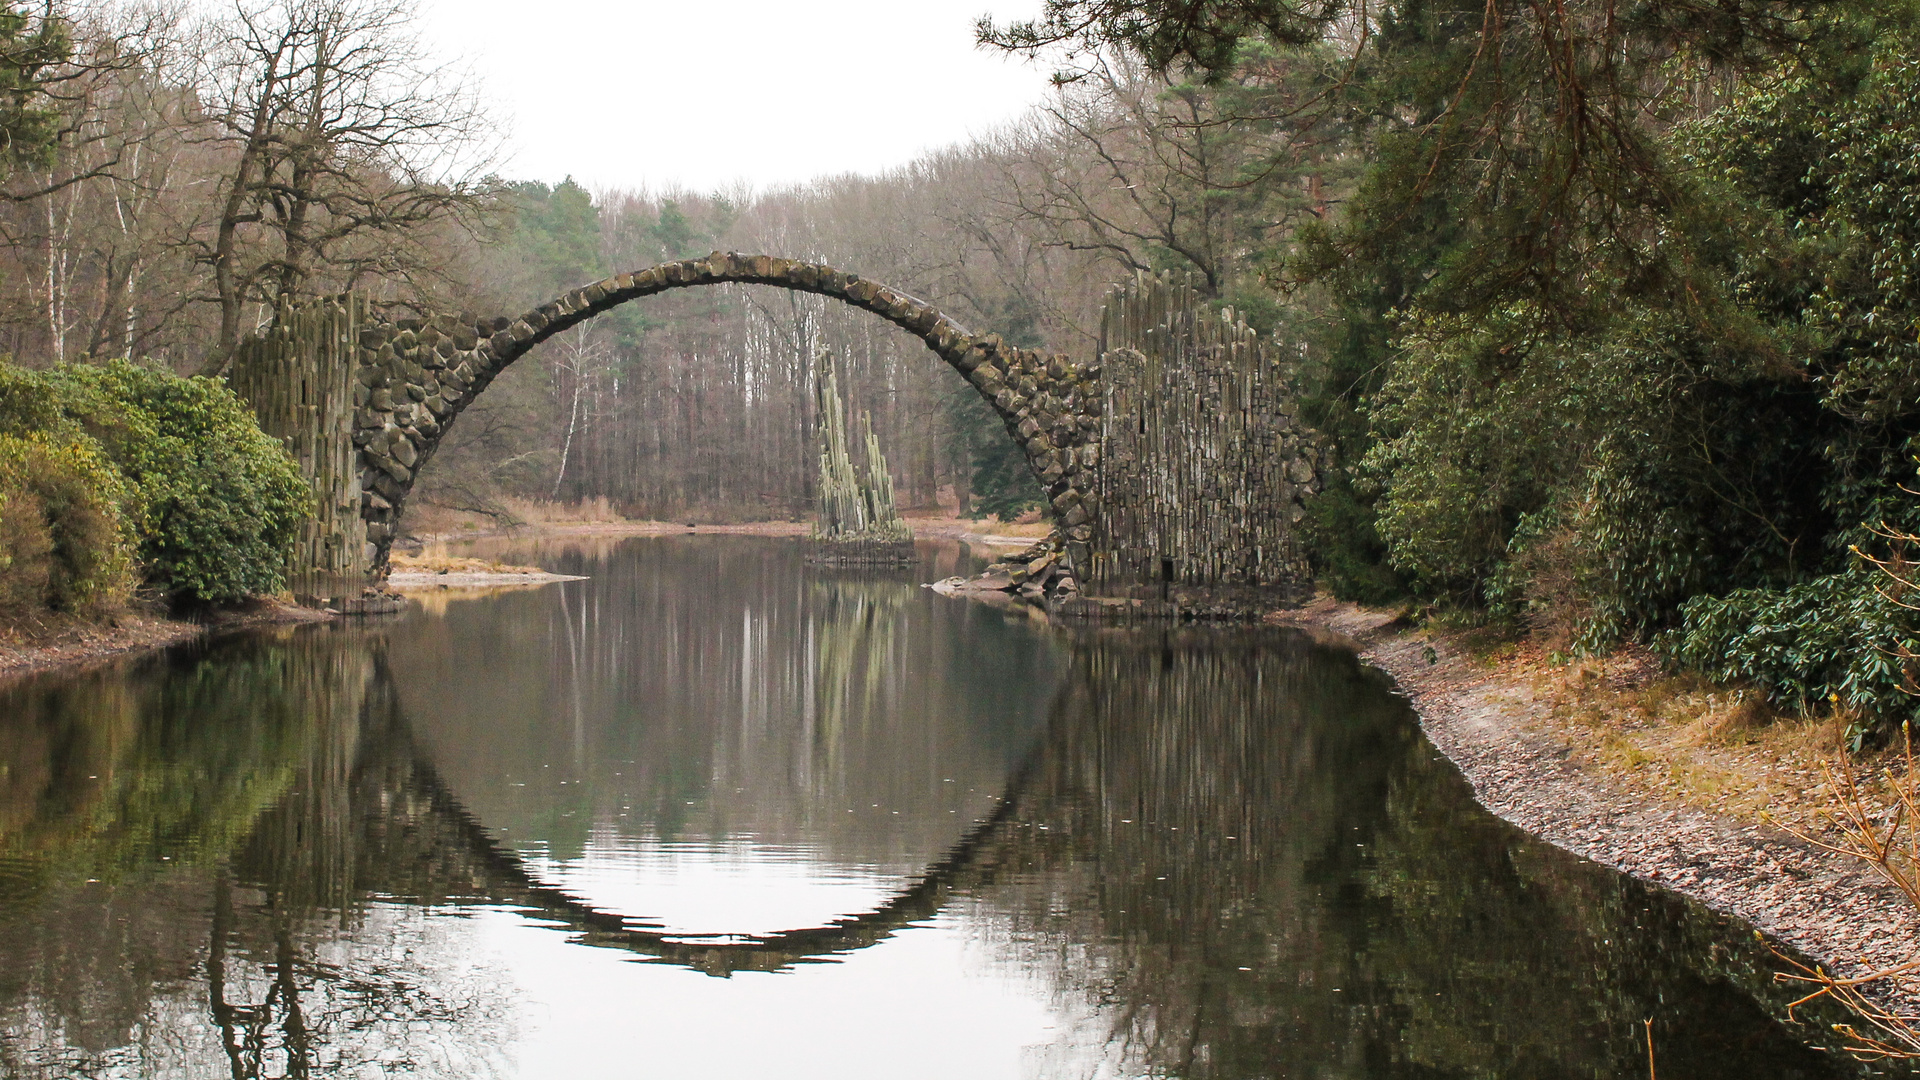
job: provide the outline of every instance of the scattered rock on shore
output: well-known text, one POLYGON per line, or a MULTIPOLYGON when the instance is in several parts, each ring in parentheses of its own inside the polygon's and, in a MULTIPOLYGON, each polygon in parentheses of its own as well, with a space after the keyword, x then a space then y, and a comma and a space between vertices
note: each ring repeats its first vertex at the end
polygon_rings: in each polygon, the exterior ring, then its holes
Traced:
POLYGON ((1060 538, 1056 534, 1037 542, 1019 553, 1007 556, 1004 561, 992 564, 973 578, 954 576, 929 586, 943 595, 1011 594, 1027 601, 1040 604, 1078 594, 1078 585, 1065 566, 1060 538))

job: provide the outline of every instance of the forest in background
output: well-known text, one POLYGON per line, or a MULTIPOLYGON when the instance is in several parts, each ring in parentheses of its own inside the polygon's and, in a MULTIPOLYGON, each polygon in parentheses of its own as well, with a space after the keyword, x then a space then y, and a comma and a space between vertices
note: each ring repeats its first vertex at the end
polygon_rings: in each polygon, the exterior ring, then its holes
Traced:
MULTIPOLYGON (((1912 714, 1913 621, 1903 602, 1920 413, 1920 59, 1910 1, 1580 2, 1050 0, 1034 22, 980 28, 985 46, 1035 54, 1059 70, 1056 93, 1020 124, 889 171, 760 192, 595 191, 514 181, 495 167, 474 88, 423 61, 404 2, 288 0, 199 17, 166 5, 14 8, 0 29, 8 173, 0 205, 0 348, 29 368, 126 355, 184 373, 218 374, 236 336, 270 316, 275 298, 360 289, 394 311, 518 312, 591 278, 719 248, 828 262, 922 297, 972 328, 1084 356, 1106 287, 1138 271, 1183 273, 1298 357, 1305 413, 1337 442, 1342 473, 1312 508, 1313 549, 1325 583, 1338 595, 1490 618, 1532 632, 1566 655, 1637 641, 1718 678, 1752 680, 1785 706, 1837 705, 1871 721, 1912 714)), ((608 498, 633 516, 747 518, 803 514, 813 483, 811 356, 823 344, 840 355, 850 407, 871 412, 904 505, 1015 514, 1034 494, 997 422, 918 342, 858 312, 752 286, 662 296, 591 321, 511 370, 458 424, 419 489, 425 503, 497 513, 504 498, 608 498)))

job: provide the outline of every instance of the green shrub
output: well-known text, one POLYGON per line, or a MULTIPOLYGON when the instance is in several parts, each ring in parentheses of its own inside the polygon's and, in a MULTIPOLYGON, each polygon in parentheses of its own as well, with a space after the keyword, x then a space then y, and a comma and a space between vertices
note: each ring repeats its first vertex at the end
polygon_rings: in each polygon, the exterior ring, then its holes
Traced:
POLYGON ((121 509, 132 502, 121 479, 95 442, 82 436, 60 439, 36 432, 25 437, 0 433, 0 613, 12 615, 44 608, 75 612, 124 600, 132 581, 132 538, 121 509))
POLYGON ((1304 525, 1320 581, 1338 598, 1365 604, 1387 604, 1404 597, 1404 586, 1386 560, 1387 550, 1377 531, 1373 506, 1365 503, 1344 471, 1333 474, 1326 489, 1307 503, 1304 525))
POLYGON ((1778 589, 1745 589, 1718 596, 1696 596, 1681 607, 1681 626, 1657 638, 1656 646, 1669 660, 1719 681, 1746 680, 1759 685, 1776 704, 1804 710, 1827 700, 1880 721, 1915 716, 1918 699, 1908 693, 1904 655, 1920 651, 1920 636, 1914 614, 1880 592, 1888 580, 1869 568, 1861 568, 1778 589))
POLYGON ((60 387, 65 415, 86 427, 134 488, 141 504, 139 554, 146 579, 178 602, 222 602, 284 589, 285 557, 310 501, 310 489, 281 445, 261 432, 247 407, 221 383, 205 378, 180 378, 164 371, 116 360, 101 366, 68 365, 55 369, 48 378, 60 387))

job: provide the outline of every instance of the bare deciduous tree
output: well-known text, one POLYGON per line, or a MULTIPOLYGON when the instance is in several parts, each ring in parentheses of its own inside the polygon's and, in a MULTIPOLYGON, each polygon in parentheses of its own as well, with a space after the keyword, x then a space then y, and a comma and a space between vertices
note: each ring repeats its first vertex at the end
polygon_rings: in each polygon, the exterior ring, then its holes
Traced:
POLYGON ((475 213, 488 190, 486 124, 474 96, 455 70, 429 64, 415 32, 411 0, 278 0, 265 6, 238 6, 229 17, 203 27, 204 67, 198 79, 226 156, 215 213, 188 237, 196 258, 212 270, 212 299, 221 311, 217 348, 202 370, 217 373, 242 331, 244 305, 284 294, 349 288, 373 272, 392 282, 434 275, 436 268, 411 250, 416 236, 441 223, 475 213))

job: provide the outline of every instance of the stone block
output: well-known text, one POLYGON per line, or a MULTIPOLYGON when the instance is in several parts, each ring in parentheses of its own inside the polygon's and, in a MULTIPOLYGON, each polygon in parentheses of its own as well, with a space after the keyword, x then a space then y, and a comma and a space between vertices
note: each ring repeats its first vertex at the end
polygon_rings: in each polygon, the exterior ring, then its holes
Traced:
POLYGON ((1076 577, 1086 578, 1092 565, 1091 550, 1087 542, 1078 540, 1069 539, 1065 546, 1065 555, 1076 577))
POLYGON ((365 454, 370 464, 398 484, 405 484, 409 482, 412 474, 410 470, 393 457, 383 453, 369 451, 365 454))
POLYGON ((964 374, 971 375, 987 363, 989 353, 984 347, 976 342, 968 341, 963 350, 954 362, 954 366, 964 374))

